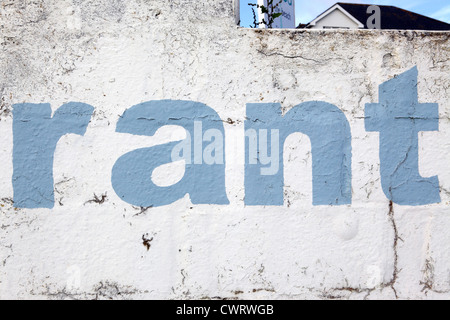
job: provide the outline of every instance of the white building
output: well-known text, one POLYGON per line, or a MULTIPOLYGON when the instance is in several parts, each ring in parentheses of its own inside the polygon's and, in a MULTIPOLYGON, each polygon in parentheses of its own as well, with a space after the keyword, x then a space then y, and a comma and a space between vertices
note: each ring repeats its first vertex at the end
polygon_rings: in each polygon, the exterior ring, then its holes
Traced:
POLYGON ((393 6, 389 6, 362 4, 358 4, 342 3, 337 3, 306 25, 299 26, 300 28, 319 29, 379 29, 402 30, 430 30, 439 31, 450 30, 450 24, 393 6))

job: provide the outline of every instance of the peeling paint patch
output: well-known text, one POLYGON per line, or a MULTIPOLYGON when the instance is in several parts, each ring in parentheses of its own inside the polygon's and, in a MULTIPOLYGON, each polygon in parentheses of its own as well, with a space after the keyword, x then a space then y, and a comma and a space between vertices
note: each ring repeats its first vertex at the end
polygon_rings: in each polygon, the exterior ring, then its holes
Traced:
POLYGON ((149 251, 151 247, 151 244, 154 239, 154 237, 149 238, 149 236, 150 235, 146 234, 142 236, 142 242, 144 247, 146 247, 147 251, 149 251))
POLYGON ((100 204, 98 205, 104 204, 107 200, 108 198, 107 193, 105 193, 100 196, 97 196, 94 192, 94 197, 93 199, 86 202, 85 204, 91 203, 100 204))

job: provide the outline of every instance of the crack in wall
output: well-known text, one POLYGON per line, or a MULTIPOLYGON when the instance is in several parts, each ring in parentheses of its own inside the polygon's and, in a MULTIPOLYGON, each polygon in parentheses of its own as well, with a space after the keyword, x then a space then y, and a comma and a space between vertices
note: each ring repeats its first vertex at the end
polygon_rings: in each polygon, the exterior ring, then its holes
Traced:
POLYGON ((266 57, 275 56, 280 56, 289 59, 302 59, 302 60, 314 62, 318 64, 323 64, 331 60, 332 59, 327 59, 324 61, 319 61, 311 58, 307 58, 300 55, 294 55, 292 56, 277 52, 269 53, 265 52, 261 50, 257 50, 257 52, 266 56, 266 57))
POLYGON ((2 244, 1 246, 9 250, 10 253, 2 260, 2 266, 5 267, 8 261, 12 256, 13 258, 13 244, 8 245, 4 245, 2 244))
POLYGON ((145 215, 149 209, 150 210, 154 206, 146 207, 135 207, 133 206, 134 209, 139 210, 139 212, 132 216, 134 217, 141 216, 141 215, 145 215))
MULTIPOLYGON (((335 291, 340 292, 347 292, 351 294, 361 294, 365 293, 366 294, 363 300, 367 300, 372 293, 377 289, 375 288, 371 289, 347 287, 344 287, 340 288, 333 288, 328 291, 335 292, 335 291)), ((343 296, 335 296, 332 294, 328 293, 324 291, 322 294, 322 297, 328 299, 334 300, 338 299, 342 299, 345 297, 343 296)))
POLYGON ((393 247, 394 255, 393 274, 390 282, 383 284, 381 288, 386 288, 388 287, 392 289, 395 295, 396 299, 399 299, 398 293, 395 287, 398 279, 398 275, 401 270, 398 269, 398 262, 399 258, 398 249, 398 241, 400 240, 404 242, 399 235, 397 225, 395 219, 394 205, 393 201, 389 201, 389 211, 388 216, 394 232, 394 238, 393 247))
POLYGON ((127 286, 111 281, 102 281, 95 285, 94 285, 92 290, 87 292, 76 292, 69 290, 65 287, 60 290, 52 291, 47 284, 45 291, 37 293, 31 290, 31 294, 37 296, 42 295, 54 300, 131 300, 134 296, 145 293, 151 293, 148 291, 142 291, 131 286, 127 286))
MULTIPOLYGON (((386 288, 390 288, 394 293, 396 299, 399 299, 398 290, 397 292, 396 286, 399 274, 401 271, 398 266, 399 259, 398 246, 400 241, 404 242, 404 240, 400 237, 395 217, 394 205, 393 201, 389 201, 389 209, 388 216, 394 233, 393 246, 394 261, 393 266, 393 273, 390 281, 386 283, 382 283, 378 288, 356 288, 352 287, 332 288, 328 290, 328 292, 324 291, 322 294, 323 297, 329 299, 341 299, 345 297, 341 296, 342 295, 336 296, 329 292, 346 292, 352 294, 366 294, 364 298, 366 301, 372 293, 378 289, 381 289, 381 291, 386 288)), ((425 285, 431 285, 428 281, 425 285)))
POLYGON ((85 205, 89 203, 95 203, 100 205, 106 202, 108 198, 106 191, 104 194, 102 194, 99 198, 94 192, 94 197, 93 199, 86 202, 85 201, 85 205))
POLYGON ((60 206, 64 206, 63 202, 64 198, 64 189, 69 187, 71 182, 74 183, 76 182, 75 178, 64 178, 63 180, 57 183, 55 183, 54 187, 55 197, 55 201, 57 201, 60 206), (58 196, 58 197, 56 196, 57 194, 58 196))
POLYGON ((435 281, 435 262, 433 258, 431 257, 430 248, 430 244, 428 244, 427 249, 427 258, 425 261, 425 265, 422 271, 423 275, 423 280, 419 282, 421 283, 419 284, 423 286, 421 292, 425 293, 425 295, 428 295, 428 292, 431 292, 439 294, 446 294, 450 293, 450 290, 440 290, 436 288, 435 281))

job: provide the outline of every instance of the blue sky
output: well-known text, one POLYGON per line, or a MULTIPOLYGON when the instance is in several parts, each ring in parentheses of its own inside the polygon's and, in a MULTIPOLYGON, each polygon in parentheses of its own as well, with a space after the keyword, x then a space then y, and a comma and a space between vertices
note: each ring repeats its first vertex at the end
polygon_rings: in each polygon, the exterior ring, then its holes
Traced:
MULTIPOLYGON (((372 1, 344 0, 340 2, 355 3, 361 3, 383 5, 392 5, 421 14, 449 23, 450 23, 450 0, 376 0, 372 1)), ((296 24, 309 22, 337 2, 340 0, 296 0, 296 24)), ((249 2, 256 3, 256 0, 240 0, 241 4, 241 26, 248 27, 253 21, 250 7, 248 5, 249 2)))

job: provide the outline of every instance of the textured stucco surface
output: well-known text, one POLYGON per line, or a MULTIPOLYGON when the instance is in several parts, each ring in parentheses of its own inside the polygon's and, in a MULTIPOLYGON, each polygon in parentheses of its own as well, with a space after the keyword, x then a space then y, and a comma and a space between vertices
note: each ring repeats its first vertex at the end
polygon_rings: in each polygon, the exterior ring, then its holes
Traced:
MULTIPOLYGON (((332 299, 450 298, 450 123, 449 32, 249 30, 236 27, 233 1, 185 0, 1 0, 0 5, 0 103, 0 298, 62 299, 213 298, 332 299), (168 206, 156 208, 136 208, 122 201, 111 187, 111 169, 118 158, 129 151, 175 140, 180 131, 164 127, 152 138, 115 133, 116 123, 125 110, 141 102, 162 99, 199 101, 213 108, 224 121, 227 144, 226 188, 230 206, 192 205, 188 197, 168 206), (315 100, 325 101, 341 108, 349 121, 352 134, 352 206, 312 206, 312 170, 309 138, 301 134, 291 135, 285 146, 285 205, 281 207, 250 207, 244 205, 244 125, 247 103, 280 102, 285 111, 300 103, 315 100), (439 103, 440 132, 424 132, 419 134, 419 164, 422 177, 439 176, 442 202, 438 204, 414 207, 391 204, 382 191, 380 179, 379 133, 365 131, 365 103, 378 103, 378 86, 415 66, 419 69, 419 103, 439 103), (12 200, 12 105, 18 103, 51 103, 53 110, 70 101, 79 101, 96 107, 85 136, 67 135, 59 141, 55 154, 54 170, 56 206, 52 209, 15 209, 12 200)), ((180 168, 162 169, 162 183, 179 178, 180 168)))

